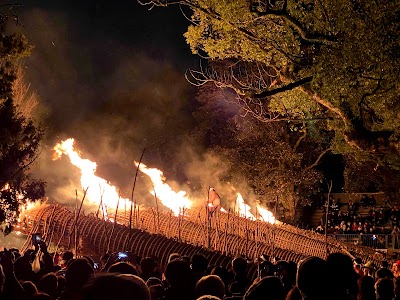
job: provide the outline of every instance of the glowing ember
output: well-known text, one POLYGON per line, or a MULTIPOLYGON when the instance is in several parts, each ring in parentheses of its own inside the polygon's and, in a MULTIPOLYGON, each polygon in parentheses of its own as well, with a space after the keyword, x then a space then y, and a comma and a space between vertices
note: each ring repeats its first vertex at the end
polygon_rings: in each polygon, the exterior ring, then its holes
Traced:
POLYGON ((272 212, 266 209, 261 207, 262 206, 257 205, 257 209, 259 214, 260 214, 262 220, 269 223, 274 224, 275 224, 276 220, 272 213, 272 212))
POLYGON ((237 193, 236 206, 236 212, 239 213, 240 216, 243 217, 251 219, 255 219, 255 218, 250 212, 251 207, 245 203, 243 198, 241 194, 239 193, 237 193))
POLYGON ((18 222, 22 222, 21 221, 24 217, 25 212, 32 209, 36 206, 39 206, 41 204, 40 201, 32 202, 34 201, 28 200, 27 200, 25 204, 20 206, 20 215, 18 219, 18 222))
POLYGON ((23 212, 28 209, 33 208, 34 205, 35 207, 35 202, 34 202, 27 198, 24 197, 26 197, 22 192, 15 190, 12 189, 8 183, 7 182, 0 190, 0 196, 2 192, 11 192, 16 194, 12 194, 12 197, 13 201, 18 202, 18 212, 17 212, 9 208, 13 206, 12 205, 12 204, 6 201, 0 201, 0 210, 4 211, 5 213, 5 222, 7 223, 9 222, 14 223, 14 221, 20 221, 21 217, 20 217, 23 212))
POLYGON ((63 154, 68 156, 72 164, 80 169, 81 173, 81 178, 80 180, 82 188, 87 191, 86 197, 89 202, 100 204, 101 198, 104 210, 111 207, 116 208, 118 200, 120 198, 120 205, 128 204, 128 202, 130 207, 130 199, 125 199, 120 197, 115 186, 110 185, 106 180, 95 175, 97 164, 87 159, 82 159, 79 154, 74 148, 74 139, 70 138, 56 145, 53 149, 56 155, 53 159, 59 159, 63 154))
MULTIPOLYGON (((139 167, 140 171, 149 176, 153 184, 157 197, 163 204, 165 206, 171 209, 175 215, 179 215, 183 211, 186 209, 190 209, 192 202, 186 195, 186 191, 181 191, 177 192, 173 191, 171 187, 165 182, 166 178, 164 177, 163 172, 158 169, 154 168, 149 168, 145 165, 142 162, 139 167)), ((153 188, 148 191, 154 196, 153 188)), ((134 165, 138 166, 137 161, 134 165)))

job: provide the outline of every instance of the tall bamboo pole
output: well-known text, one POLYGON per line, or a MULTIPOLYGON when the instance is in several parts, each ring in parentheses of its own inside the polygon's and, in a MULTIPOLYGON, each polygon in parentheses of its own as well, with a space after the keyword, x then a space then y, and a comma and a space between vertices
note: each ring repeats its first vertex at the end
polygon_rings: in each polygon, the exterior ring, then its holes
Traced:
POLYGON ((179 207, 178 222, 178 241, 181 242, 181 225, 182 219, 183 207, 182 210, 182 214, 181 211, 181 207, 179 207))
POLYGON ((126 220, 126 211, 127 213, 126 208, 126 202, 127 202, 125 198, 124 203, 124 224, 122 225, 126 226, 126 222, 125 224, 126 220))
MULTIPOLYGON (((78 228, 79 227, 75 226, 75 233, 74 231, 75 237, 74 241, 75 243, 75 256, 78 257, 78 228)), ((76 189, 75 192, 75 210, 75 218, 77 218, 78 204, 78 194, 76 189)))
POLYGON ((114 218, 114 223, 108 240, 107 249, 107 253, 108 253, 110 249, 109 249, 110 247, 111 239, 113 235, 117 222, 118 212, 119 203, 121 198, 120 194, 120 190, 119 192, 119 196, 117 202, 114 218))
POLYGON ((245 232, 246 239, 245 250, 246 258, 248 258, 248 246, 249 242, 248 229, 248 225, 247 212, 247 208, 245 204, 245 232))
MULTIPOLYGON (((235 207, 237 204, 238 209, 237 210, 237 217, 235 213, 235 220, 237 224, 237 234, 240 235, 241 228, 241 224, 240 220, 241 220, 239 204, 236 202, 238 201, 236 197, 235 207)), ((238 253, 239 245, 239 239, 236 239, 236 247, 235 247, 237 254, 241 255, 243 253, 238 253)))
POLYGON ((256 204, 256 225, 257 223, 256 229, 255 238, 254 236, 256 251, 256 257, 259 257, 260 254, 259 253, 258 241, 259 237, 259 223, 260 221, 258 217, 259 213, 258 215, 258 208, 256 204))
MULTIPOLYGON (((76 217, 73 224, 72 228, 72 232, 76 231, 75 230, 76 225, 82 208, 83 203, 85 199, 87 192, 89 188, 88 186, 85 191, 84 189, 84 192, 80 206, 76 217)), ((71 239, 69 240, 68 249, 70 249, 71 239)))
POLYGON ((230 215, 231 209, 230 207, 228 210, 228 215, 227 220, 225 224, 225 231, 224 246, 224 250, 226 255, 229 253, 227 253, 228 251, 227 241, 228 229, 230 219, 230 215))
POLYGON ((129 238, 127 239, 126 240, 124 247, 125 248, 126 248, 130 241, 132 237, 132 223, 133 205, 136 212, 136 203, 134 203, 133 198, 135 188, 138 174, 139 169, 146 149, 146 147, 145 147, 142 152, 135 174, 134 181, 131 194, 131 202, 129 214, 129 238))
POLYGON ((332 180, 331 180, 329 185, 328 186, 327 204, 326 208, 325 221, 325 238, 326 254, 326 258, 327 258, 329 254, 328 241, 327 235, 327 231, 328 215, 330 202, 330 198, 332 187, 332 180))
POLYGON ((210 249, 211 245, 211 219, 208 205, 209 203, 209 198, 210 186, 208 186, 207 195, 206 212, 206 217, 207 235, 207 248, 210 249))
POLYGON ((156 231, 159 235, 160 231, 160 224, 159 209, 157 197, 154 185, 153 184, 153 188, 155 199, 156 208, 157 216, 157 231, 156 231))
POLYGON ((171 238, 172 237, 171 230, 172 212, 172 210, 170 210, 169 216, 168 231, 168 236, 171 238))
POLYGON ((221 239, 220 234, 220 224, 219 211, 214 208, 212 209, 214 209, 213 214, 214 214, 214 218, 216 226, 216 231, 217 245, 216 249, 219 251, 222 251, 221 239))
POLYGON ((129 229, 132 230, 132 219, 133 205, 135 205, 135 210, 136 210, 136 203, 134 204, 133 198, 134 194, 134 192, 136 184, 138 173, 143 157, 146 149, 146 147, 145 147, 142 152, 138 165, 136 171, 134 179, 133 186, 131 194, 131 204, 130 208, 129 225, 129 229))
MULTIPOLYGON (((96 214, 97 219, 99 214, 100 208, 103 210, 103 203, 102 199, 103 201, 104 190, 102 188, 100 183, 99 182, 100 196, 100 201, 98 209, 96 213, 96 214)), ((104 214, 104 211, 103 212, 104 214)))
MULTIPOLYGON (((274 258, 275 256, 275 246, 276 240, 275 233, 276 235, 275 228, 276 230, 276 225, 272 225, 272 233, 273 239, 272 246, 271 257, 274 258)), ((276 199, 274 213, 275 217, 277 214, 277 210, 279 197, 277 194, 276 199)))

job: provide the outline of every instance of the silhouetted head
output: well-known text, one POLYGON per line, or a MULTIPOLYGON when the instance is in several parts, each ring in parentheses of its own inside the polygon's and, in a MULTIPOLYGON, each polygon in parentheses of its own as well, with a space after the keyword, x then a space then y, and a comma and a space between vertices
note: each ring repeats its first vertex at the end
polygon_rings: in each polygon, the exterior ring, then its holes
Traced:
POLYGON ((25 292, 28 297, 28 299, 32 299, 30 298, 37 293, 38 293, 38 290, 36 286, 33 282, 29 281, 24 281, 21 285, 23 288, 25 292))
POLYGON ((148 288, 145 283, 140 277, 134 275, 120 274, 122 275, 112 274, 102 274, 90 280, 87 285, 83 288, 83 300, 100 300, 121 299, 150 300, 150 293, 148 288))
POLYGON ((208 262, 207 258, 203 255, 199 254, 194 254, 191 258, 191 269, 192 267, 193 272, 204 272, 206 271, 208 266, 208 262))
POLYGON ((325 295, 327 292, 327 280, 328 270, 326 261, 318 257, 309 257, 299 262, 298 267, 296 282, 299 289, 303 296, 306 296, 313 300, 326 299, 325 295))
POLYGON ((196 284, 195 293, 197 298, 198 297, 205 295, 212 295, 218 297, 222 299, 224 297, 225 293, 225 285, 221 279, 221 278, 215 275, 210 275, 206 276, 203 276, 196 284))
POLYGON ((244 295, 243 300, 257 300, 261 299, 276 300, 284 300, 285 296, 282 284, 278 277, 270 276, 271 277, 266 277, 251 285, 244 295))
POLYGON ((108 271, 109 273, 128 274, 134 275, 138 276, 139 274, 135 266, 134 266, 128 262, 117 262, 109 267, 108 271))
POLYGON ((169 256, 168 263, 175 259, 180 259, 181 257, 182 256, 178 253, 171 253, 169 256))
POLYGON ((26 257, 19 257, 14 263, 14 272, 17 279, 23 281, 33 281, 35 277, 35 273, 32 270, 32 266, 29 261, 26 257))
POLYGON ((94 270, 85 258, 80 258, 73 261, 69 266, 65 274, 66 282, 66 289, 71 290, 78 290, 82 288, 94 275, 94 270))
POLYGON ((375 284, 375 288, 377 297, 378 300, 390 300, 394 298, 394 283, 392 279, 388 278, 383 278, 378 280, 375 284))
POLYGON ((237 274, 242 274, 246 272, 247 266, 247 262, 244 258, 240 257, 236 257, 232 262, 232 268, 234 273, 237 274))
POLYGON ((53 297, 57 294, 58 283, 57 276, 53 273, 49 273, 44 275, 43 275, 41 279, 39 280, 38 285, 38 289, 42 292, 47 294, 53 297))
POLYGON ((165 277, 167 281, 171 287, 176 287, 186 289, 194 289, 195 284, 194 279, 194 275, 188 263, 185 261, 179 259, 175 259, 168 263, 165 273, 165 277))

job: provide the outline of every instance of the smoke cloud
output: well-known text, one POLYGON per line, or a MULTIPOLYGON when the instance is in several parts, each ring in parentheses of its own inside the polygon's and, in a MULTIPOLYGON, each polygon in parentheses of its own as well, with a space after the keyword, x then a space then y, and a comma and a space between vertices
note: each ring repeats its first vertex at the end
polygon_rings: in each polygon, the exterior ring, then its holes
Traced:
MULTIPOLYGON (((43 105, 47 107, 47 113, 41 121, 47 131, 41 155, 33 169, 34 175, 47 181, 47 194, 50 200, 74 206, 75 189, 82 195, 79 170, 71 165, 66 156, 56 161, 51 160, 53 145, 72 136, 83 157, 98 163, 97 175, 120 187, 123 197, 130 197, 135 170, 134 161, 138 161, 142 152, 146 148, 143 162, 149 167, 155 167, 163 170, 168 182, 174 189, 187 191, 198 203, 206 200, 208 186, 214 186, 226 205, 236 199, 236 193, 250 190, 239 175, 234 182, 228 182, 224 179, 232 166, 217 154, 207 151, 204 145, 197 144, 189 137, 196 124, 192 114, 198 105, 195 100, 195 88, 186 81, 183 75, 186 69, 197 65, 197 58, 191 55, 182 35, 188 22, 175 10, 149 11, 134 2, 120 0, 116 3, 96 2, 53 4, 49 1, 31 1, 19 11, 20 22, 25 26, 16 29, 25 34, 35 47, 31 57, 25 61, 26 79, 37 92, 43 105)), ((154 198, 149 194, 150 182, 146 175, 140 173, 135 193, 137 202, 154 206, 154 198)), ((244 194, 245 199, 253 196, 244 194)))

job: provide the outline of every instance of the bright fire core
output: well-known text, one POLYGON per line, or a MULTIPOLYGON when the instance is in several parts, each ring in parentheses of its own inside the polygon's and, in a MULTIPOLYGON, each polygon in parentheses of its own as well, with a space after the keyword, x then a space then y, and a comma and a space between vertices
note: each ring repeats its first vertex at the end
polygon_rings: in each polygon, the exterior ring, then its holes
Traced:
MULTIPOLYGON (((103 206, 103 212, 110 208, 116 208, 118 204, 121 208, 125 205, 129 207, 131 203, 130 199, 122 198, 116 187, 112 185, 104 179, 95 175, 97 164, 87 159, 82 159, 79 152, 74 149, 74 139, 70 138, 56 145, 53 149, 55 154, 54 159, 60 159, 62 155, 68 156, 72 164, 81 170, 81 178, 80 180, 82 188, 86 191, 86 199, 92 203, 103 206)), ((187 196, 185 191, 174 191, 167 183, 162 171, 155 168, 148 168, 146 165, 135 162, 136 167, 139 165, 139 170, 145 174, 151 179, 153 187, 148 190, 152 195, 157 197, 163 205, 169 208, 176 215, 184 214, 184 210, 192 208, 193 201, 187 196)), ((245 203, 240 193, 238 193, 235 207, 236 213, 243 217, 265 221, 271 223, 275 223, 275 218, 268 210, 257 205, 258 214, 254 217, 250 212, 250 206, 245 203)))

